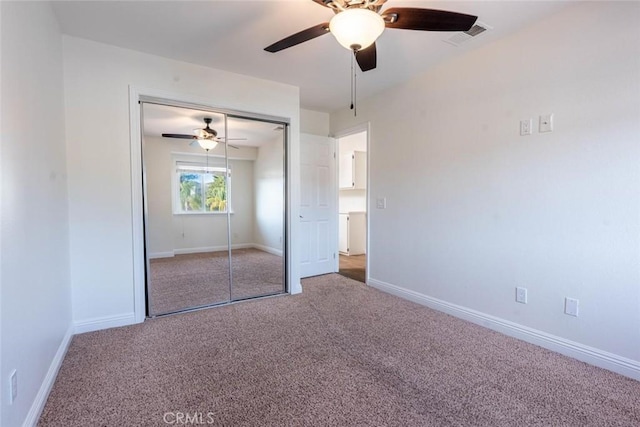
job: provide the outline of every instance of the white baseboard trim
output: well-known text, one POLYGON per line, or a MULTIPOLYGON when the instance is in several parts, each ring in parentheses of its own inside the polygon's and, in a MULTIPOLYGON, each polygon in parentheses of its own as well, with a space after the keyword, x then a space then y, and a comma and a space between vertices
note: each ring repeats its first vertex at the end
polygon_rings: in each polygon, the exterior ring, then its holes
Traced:
POLYGON ((75 334, 79 334, 116 327, 131 325, 137 323, 135 317, 135 313, 125 313, 127 314, 100 317, 88 319, 75 322, 75 334))
MULTIPOLYGON (((225 246, 213 246, 209 247, 187 248, 180 249, 176 249, 173 251, 175 255, 186 254, 201 253, 212 252, 227 251, 229 247, 225 246)), ((235 244, 231 245, 231 249, 240 249, 253 248, 254 244, 252 243, 245 243, 241 244, 235 244)))
MULTIPOLYGON (((209 247, 204 247, 190 248, 176 249, 172 251, 151 253, 148 255, 149 259, 170 258, 176 255, 213 252, 226 251, 228 250, 227 246, 213 246, 209 247)), ((283 256, 282 250, 254 243, 245 243, 241 244, 236 244, 232 245, 232 249, 241 249, 254 248, 279 256, 283 256)))
POLYGON ((168 252, 149 253, 147 258, 151 259, 166 258, 174 257, 175 255, 176 254, 172 251, 168 252))
POLYGON ((292 295, 299 294, 303 292, 302 283, 300 282, 294 283, 296 282, 292 283, 291 284, 291 289, 289 290, 289 294, 292 295))
POLYGON ((266 246, 259 244, 253 244, 252 247, 259 250, 275 255, 282 257, 283 256, 283 252, 282 250, 266 246))
POLYGON ((441 300, 410 290, 375 279, 369 277, 367 284, 380 290, 471 322, 556 352, 576 359, 620 374, 640 381, 640 362, 575 342, 503 319, 441 300))
POLYGON ((65 334, 51 363, 35 398, 23 423, 23 427, 35 427, 38 422, 56 378, 65 356, 74 333, 74 326, 70 325, 65 334))

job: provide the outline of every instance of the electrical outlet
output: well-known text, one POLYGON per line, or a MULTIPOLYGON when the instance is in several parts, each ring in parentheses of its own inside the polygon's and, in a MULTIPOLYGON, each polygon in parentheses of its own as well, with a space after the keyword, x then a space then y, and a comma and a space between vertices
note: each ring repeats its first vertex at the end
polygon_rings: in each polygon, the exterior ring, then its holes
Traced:
POLYGON ((564 309, 565 314, 576 317, 578 316, 579 301, 578 299, 568 298, 569 297, 565 298, 565 311, 564 309))
POLYGON ((526 119, 520 121, 520 134, 521 136, 530 135, 532 134, 532 119, 526 119))
POLYGON ((522 303, 525 304, 527 303, 527 289, 523 287, 516 287, 516 302, 522 303))
POLYGON ((9 403, 12 404, 14 403, 17 397, 18 393, 17 375, 17 371, 15 369, 10 373, 9 382, 9 387, 10 391, 9 396, 9 403))

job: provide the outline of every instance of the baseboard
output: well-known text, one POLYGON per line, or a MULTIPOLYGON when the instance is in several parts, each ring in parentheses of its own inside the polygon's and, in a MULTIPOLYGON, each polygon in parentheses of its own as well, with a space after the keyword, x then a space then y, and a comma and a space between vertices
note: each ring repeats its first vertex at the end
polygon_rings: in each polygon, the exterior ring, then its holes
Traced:
MULTIPOLYGON (((190 248, 176 249, 172 252, 176 255, 185 254, 201 253, 212 252, 227 251, 229 247, 225 246, 213 246, 209 247, 204 247, 190 248)), ((241 244, 235 244, 231 245, 231 249, 245 249, 254 247, 254 243, 243 243, 241 244)))
POLYGON ((168 258, 176 256, 174 255, 176 254, 172 251, 168 251, 170 252, 166 252, 150 253, 149 252, 148 257, 149 259, 168 258))
POLYGON ((64 336, 52 361, 42 383, 26 417, 22 427, 35 427, 38 422, 56 378, 65 356, 74 333, 74 329, 73 325, 70 325, 64 336))
POLYGON ((275 255, 282 257, 283 255, 283 251, 279 249, 274 248, 258 244, 253 244, 252 247, 259 250, 275 255))
MULTIPOLYGON (((151 253, 148 255, 149 259, 170 258, 176 255, 213 252, 228 251, 228 246, 212 246, 210 247, 184 248, 166 252, 151 253)), ((240 244, 236 244, 232 245, 232 249, 241 249, 254 248, 279 256, 283 256, 282 250, 254 243, 244 243, 240 244)))
POLYGON ((367 284, 380 290, 471 322, 559 353, 576 359, 620 374, 640 381, 640 362, 617 355, 572 341, 506 320, 471 309, 441 300, 413 291, 371 278, 368 278, 367 284))
POLYGON ((135 317, 135 313, 128 313, 120 315, 107 316, 83 320, 81 321, 75 322, 75 334, 79 334, 116 327, 131 325, 137 323, 135 317))
POLYGON ((302 283, 300 282, 292 282, 290 286, 289 293, 290 295, 294 295, 299 294, 303 292, 302 283))

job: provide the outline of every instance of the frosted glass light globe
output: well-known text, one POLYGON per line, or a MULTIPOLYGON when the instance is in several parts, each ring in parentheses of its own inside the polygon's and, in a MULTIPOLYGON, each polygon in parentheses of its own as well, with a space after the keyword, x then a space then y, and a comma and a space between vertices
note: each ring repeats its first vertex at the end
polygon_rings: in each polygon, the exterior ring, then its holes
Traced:
POLYGON ((211 139, 197 139, 198 143, 200 147, 208 151, 216 147, 218 143, 215 141, 211 139))
POLYGON ((331 20, 329 26, 331 32, 342 46, 350 50, 362 50, 372 45, 385 29, 385 23, 382 17, 377 13, 367 9, 348 9, 335 15, 331 20))

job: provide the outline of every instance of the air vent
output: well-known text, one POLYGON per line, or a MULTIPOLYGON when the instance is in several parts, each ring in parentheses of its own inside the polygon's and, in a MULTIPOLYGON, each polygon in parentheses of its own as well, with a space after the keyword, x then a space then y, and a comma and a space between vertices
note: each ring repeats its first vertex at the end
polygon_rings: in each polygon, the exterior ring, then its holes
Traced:
POLYGON ((482 22, 477 21, 472 28, 467 31, 454 34, 454 35, 447 39, 442 40, 447 43, 455 46, 459 46, 464 43, 481 34, 488 30, 492 29, 494 28, 482 22))

